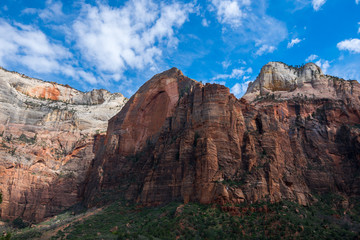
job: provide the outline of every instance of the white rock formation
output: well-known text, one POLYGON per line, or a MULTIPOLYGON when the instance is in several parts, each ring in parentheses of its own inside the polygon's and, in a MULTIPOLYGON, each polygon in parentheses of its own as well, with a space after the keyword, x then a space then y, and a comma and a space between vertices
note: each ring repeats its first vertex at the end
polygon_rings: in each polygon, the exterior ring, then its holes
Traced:
POLYGON ((315 63, 308 63, 300 68, 292 67, 280 62, 270 62, 262 68, 260 73, 254 82, 249 84, 247 91, 243 98, 251 102, 259 99, 272 97, 273 99, 284 100, 296 97, 309 98, 313 99, 316 98, 341 99, 346 98, 346 94, 352 94, 352 85, 353 81, 345 81, 345 80, 323 74, 322 70, 315 63))

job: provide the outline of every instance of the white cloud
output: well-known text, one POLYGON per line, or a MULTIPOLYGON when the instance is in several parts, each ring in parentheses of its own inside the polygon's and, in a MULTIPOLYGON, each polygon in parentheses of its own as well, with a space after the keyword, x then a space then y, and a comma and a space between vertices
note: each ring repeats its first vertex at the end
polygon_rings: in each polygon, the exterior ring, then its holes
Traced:
POLYGON ((245 93, 247 91, 248 85, 251 81, 247 81, 243 83, 237 83, 229 90, 238 98, 242 97, 245 93))
POLYGON ((277 47, 271 46, 265 44, 263 45, 257 50, 255 54, 259 56, 263 55, 263 54, 275 52, 273 51, 277 49, 275 48, 277 47))
POLYGON ((326 0, 312 0, 312 5, 315 11, 318 11, 321 7, 322 6, 326 3, 326 0))
POLYGON ((225 24, 223 23, 228 24, 234 27, 238 27, 238 26, 242 25, 242 20, 245 16, 246 18, 246 13, 244 9, 242 8, 249 6, 251 2, 250 1, 250 0, 245 1, 233 0, 212 0, 212 5, 216 8, 217 18, 219 22, 225 24))
POLYGON ((353 38, 355 39, 351 39, 345 40, 343 41, 338 43, 337 46, 339 50, 346 50, 351 52, 352 53, 360 53, 360 39, 353 38))
POLYGON ((242 77, 246 74, 251 74, 252 72, 252 68, 250 67, 246 69, 245 68, 233 69, 231 73, 229 74, 220 74, 216 76, 211 79, 212 81, 220 79, 238 79, 242 77))
POLYGON ((210 25, 210 21, 206 20, 208 19, 203 18, 201 24, 202 22, 202 26, 207 27, 210 25))
POLYGON ((356 81, 360 82, 360 72, 359 67, 360 55, 352 55, 342 60, 333 65, 329 71, 331 75, 341 77, 345 79, 358 80, 356 81))
POLYGON ((227 60, 222 62, 221 63, 223 68, 226 69, 231 65, 231 61, 227 60))
POLYGON ((314 54, 310 55, 307 59, 306 57, 305 62, 311 62, 318 58, 318 56, 314 54))
POLYGON ((62 11, 62 6, 63 6, 61 1, 57 1, 47 0, 46 3, 46 7, 43 9, 27 8, 22 11, 22 14, 37 14, 42 20, 47 22, 59 20, 63 18, 65 16, 63 12, 62 11))
POLYGON ((244 47, 244 44, 252 44, 256 41, 256 47, 263 45, 276 46, 287 37, 287 29, 284 23, 266 14, 266 9, 268 5, 266 0, 251 1, 249 0, 212 0, 208 9, 215 14, 218 21, 222 26, 223 38, 229 48, 238 48, 240 42, 244 47))
POLYGON ((97 83, 98 81, 93 75, 92 73, 87 73, 71 65, 71 60, 73 56, 69 50, 61 45, 53 43, 43 32, 29 25, 24 25, 17 23, 10 24, 5 21, 0 19, 0 65, 5 67, 14 64, 19 64, 37 73, 50 74, 61 74, 72 77, 75 80, 84 81, 93 84, 97 83))
POLYGON ((316 62, 314 63, 319 66, 325 74, 326 74, 328 70, 330 67, 330 62, 327 60, 319 59, 321 60, 319 60, 316 62))
POLYGON ((355 0, 356 4, 359 4, 360 0, 355 0))
POLYGON ((101 72, 106 73, 122 73, 127 69, 144 69, 145 66, 151 66, 156 65, 155 60, 160 59, 163 53, 163 49, 176 47, 178 42, 175 31, 183 25, 188 18, 189 13, 192 11, 192 5, 186 4, 173 3, 169 5, 163 4, 157 4, 150 0, 130 0, 121 8, 113 8, 105 5, 93 6, 84 3, 80 16, 73 25, 75 39, 77 48, 79 49, 84 59, 92 66, 101 72))
POLYGON ((296 39, 292 39, 291 42, 288 43, 287 48, 291 48, 295 45, 301 42, 302 40, 298 38, 294 38, 296 39))
POLYGON ((0 64, 5 65, 10 61, 19 62, 35 71, 47 73, 58 70, 60 65, 59 61, 70 58, 72 55, 67 49, 61 46, 50 42, 46 35, 43 32, 28 25, 16 24, 12 25, 0 19, 0 64))

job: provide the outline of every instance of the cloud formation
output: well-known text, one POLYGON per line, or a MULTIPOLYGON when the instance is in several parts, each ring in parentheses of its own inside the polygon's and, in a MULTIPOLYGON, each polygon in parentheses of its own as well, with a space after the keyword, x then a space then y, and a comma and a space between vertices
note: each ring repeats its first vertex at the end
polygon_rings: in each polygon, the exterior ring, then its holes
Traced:
POLYGON ((339 50, 346 50, 352 53, 360 53, 360 39, 354 38, 355 39, 351 39, 345 40, 343 41, 338 43, 337 46, 339 50))
POLYGON ((0 20, 0 64, 4 66, 11 62, 15 62, 20 63, 26 66, 31 70, 42 73, 49 73, 61 71, 62 65, 60 62, 70 58, 72 55, 67 49, 60 45, 51 42, 43 32, 29 25, 24 25, 17 23, 10 24, 4 20, 0 20))
POLYGON ((252 72, 252 68, 250 68, 250 67, 246 69, 242 67, 242 68, 237 69, 233 69, 231 73, 229 74, 220 74, 216 76, 211 79, 212 81, 220 79, 238 79, 242 77, 246 74, 251 74, 252 72))
POLYGON ((311 62, 317 59, 319 57, 317 55, 314 54, 310 55, 307 59, 306 57, 305 62, 311 62))
POLYGON ((276 48, 277 47, 266 45, 267 44, 263 45, 257 50, 255 54, 259 56, 260 56, 266 53, 270 53, 274 52, 274 51, 276 48))
POLYGON ((239 98, 243 96, 247 90, 248 86, 251 81, 247 81, 243 83, 237 83, 229 90, 238 98, 239 98))
POLYGON ((329 68, 330 68, 330 62, 327 60, 319 59, 321 60, 319 60, 316 62, 314 63, 317 65, 322 69, 323 73, 327 74, 325 73, 327 73, 329 68))
POLYGON ((296 39, 293 39, 288 43, 287 48, 291 48, 295 45, 301 42, 302 40, 298 38, 294 38, 296 39))
POLYGON ((176 35, 176 29, 180 28, 188 18, 189 13, 192 11, 192 5, 188 4, 173 3, 168 5, 155 3, 150 0, 130 0, 121 8, 114 8, 104 5, 95 6, 84 4, 79 17, 73 25, 73 29, 76 46, 80 51, 83 58, 87 63, 101 72, 113 74, 116 73, 121 75, 126 69, 144 69, 145 66, 152 66, 156 65, 155 60, 159 59, 163 53, 163 49, 168 48, 176 47, 178 42, 176 35))
POLYGON ((93 85, 97 84, 98 80, 93 73, 87 73, 82 69, 75 65, 72 59, 73 55, 69 49, 60 44, 55 43, 50 39, 40 30, 30 25, 25 25, 17 23, 16 22, 11 24, 0 18, 0 65, 6 67, 13 64, 17 65, 21 65, 37 73, 44 74, 61 74, 70 77, 75 80, 85 83, 89 83, 93 85))
POLYGON ((321 6, 323 6, 326 2, 326 0, 312 0, 312 5, 314 10, 316 11, 320 10, 321 6))
POLYGON ((47 0, 45 4, 46 5, 44 9, 28 8, 25 9, 21 12, 24 14, 37 14, 42 20, 47 22, 54 21, 58 20, 64 17, 65 15, 62 10, 62 8, 63 6, 61 1, 59 1, 47 0))
POLYGON ((257 49, 255 54, 259 56, 264 54, 273 52, 276 48, 276 46, 286 38, 288 33, 286 26, 284 23, 270 16, 266 13, 267 3, 265 0, 254 1, 246 0, 228 0, 224 1, 216 0, 211 0, 210 11, 215 12, 219 23, 223 24, 224 39, 230 43, 230 44, 235 41, 238 43, 253 44, 255 41, 255 46, 257 49))
POLYGON ((217 15, 217 19, 220 23, 224 24, 228 24, 232 26, 233 27, 238 27, 242 25, 243 19, 247 17, 247 10, 246 8, 250 6, 251 3, 250 0, 224 0, 226 1, 220 0, 213 0, 211 1, 215 9, 217 15))

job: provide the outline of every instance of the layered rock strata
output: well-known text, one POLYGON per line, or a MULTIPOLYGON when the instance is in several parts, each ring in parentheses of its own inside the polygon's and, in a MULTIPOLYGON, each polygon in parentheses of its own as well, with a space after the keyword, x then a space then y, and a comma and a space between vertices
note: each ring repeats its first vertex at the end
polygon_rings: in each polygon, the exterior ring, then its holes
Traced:
POLYGON ((360 194, 360 114, 359 96, 360 86, 357 81, 347 81, 324 75, 319 67, 313 64, 308 64, 301 68, 292 68, 282 63, 269 63, 262 70, 256 81, 250 85, 246 95, 242 99, 238 99, 224 86, 213 84, 204 85, 186 77, 176 68, 155 76, 141 87, 120 112, 110 120, 107 132, 93 162, 87 177, 84 195, 85 203, 90 206, 101 203, 101 195, 107 193, 123 195, 127 199, 150 205, 155 205, 171 201, 197 201, 203 203, 237 203, 263 200, 278 201, 282 199, 289 199, 305 205, 315 200, 316 195, 330 192, 347 197, 360 194))
POLYGON ((20 74, 0 69, 0 189, 3 201, 0 207, 1 218, 12 220, 19 217, 29 221, 38 222, 47 217, 52 216, 81 201, 80 193, 91 161, 94 156, 94 143, 97 137, 106 131, 108 119, 121 110, 127 99, 120 94, 112 94, 105 90, 95 90, 85 93, 76 90, 70 87, 30 78, 20 74))

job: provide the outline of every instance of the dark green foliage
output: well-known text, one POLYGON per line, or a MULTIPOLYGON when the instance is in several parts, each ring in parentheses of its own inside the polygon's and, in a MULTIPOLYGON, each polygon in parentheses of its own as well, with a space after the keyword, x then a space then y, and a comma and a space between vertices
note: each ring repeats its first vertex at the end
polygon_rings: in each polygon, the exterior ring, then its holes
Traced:
POLYGON ((9 240, 14 239, 10 236, 12 236, 11 233, 6 233, 6 235, 0 236, 0 240, 9 240))
POLYGON ((41 231, 40 231, 36 229, 30 229, 30 230, 19 233, 14 235, 11 239, 12 240, 16 240, 35 239, 39 239, 42 235, 41 231))
POLYGON ((18 229, 27 228, 25 227, 29 226, 29 224, 25 222, 19 217, 17 218, 14 220, 13 220, 12 224, 14 228, 20 228, 18 229))
POLYGON ((17 147, 16 149, 16 147, 11 149, 10 148, 9 153, 13 156, 14 156, 16 152, 17 147))
POLYGON ((190 90, 191 90, 189 85, 185 87, 180 90, 179 99, 179 100, 186 94, 190 92, 190 90))
POLYGON ((8 137, 7 135, 4 140, 9 143, 12 141, 12 137, 13 137, 11 133, 8 137))
POLYGON ((350 128, 360 129, 360 124, 355 124, 353 125, 349 125, 350 128))
POLYGON ((34 144, 36 141, 37 135, 36 135, 32 138, 28 138, 25 134, 21 134, 19 138, 17 139, 20 141, 30 144, 34 144))
POLYGON ((8 145, 3 142, 1 143, 1 147, 6 148, 10 148, 8 145))
POLYGON ((75 223, 57 234, 56 239, 356 239, 359 233, 360 225, 359 219, 355 220, 360 212, 359 199, 352 199, 352 203, 357 205, 350 214, 345 216, 342 209, 332 210, 341 200, 341 196, 333 195, 325 195, 320 197, 318 202, 312 206, 306 207, 293 202, 285 201, 277 203, 261 202, 250 204, 244 204, 237 206, 241 215, 233 216, 218 206, 204 205, 193 203, 183 205, 179 203, 171 203, 164 206, 151 208, 143 207, 123 202, 114 203, 100 213, 81 222, 75 223), (349 217, 354 217, 353 221, 347 221, 349 217), (117 225, 117 230, 110 232, 117 225))

